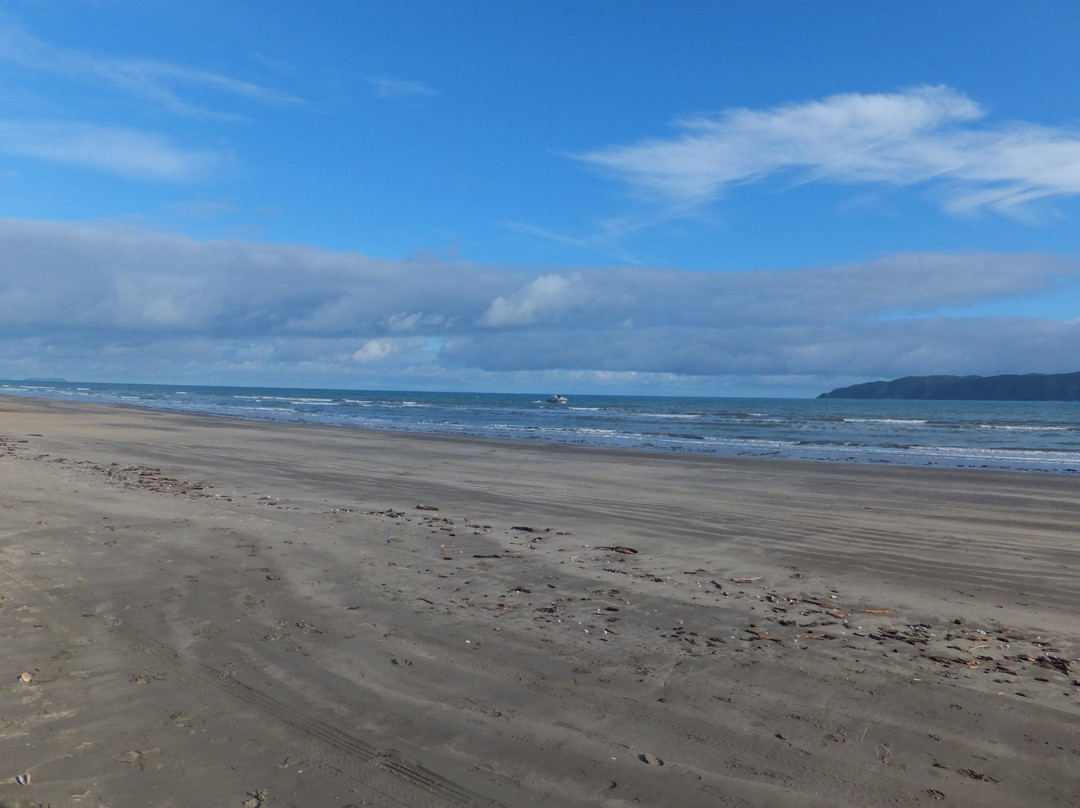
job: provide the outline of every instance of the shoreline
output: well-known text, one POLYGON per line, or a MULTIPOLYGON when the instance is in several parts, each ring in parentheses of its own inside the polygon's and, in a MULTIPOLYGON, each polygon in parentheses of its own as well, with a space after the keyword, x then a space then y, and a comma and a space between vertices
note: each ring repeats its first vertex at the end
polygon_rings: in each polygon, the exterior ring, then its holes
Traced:
POLYGON ((6 397, 0 400, 0 513, 0 636, 10 660, 4 677, 13 706, 0 723, 0 803, 98 801, 113 804, 359 805, 363 804, 587 806, 656 805, 1069 805, 1080 788, 1080 626, 1080 552, 1073 537, 1080 479, 1065 475, 676 454, 256 421, 106 405, 6 397))
POLYGON ((831 412, 807 405, 817 400, 606 397, 585 397, 579 406, 554 409, 529 395, 353 392, 267 388, 206 388, 200 393, 165 385, 97 385, 93 390, 71 385, 67 395, 3 391, 4 395, 22 399, 123 407, 277 424, 292 424, 494 440, 665 453, 917 468, 945 468, 1080 476, 1080 455, 1075 450, 1075 419, 1070 411, 1001 411, 1002 402, 982 402, 987 409, 972 411, 964 402, 940 402, 946 409, 934 417, 919 406, 927 402, 895 402, 901 409, 883 412, 877 407, 831 412), (666 402, 655 408, 639 405, 643 401, 666 402), (160 395, 147 394, 147 387, 160 388, 160 395), (692 424, 685 430, 670 426, 674 423, 692 424))

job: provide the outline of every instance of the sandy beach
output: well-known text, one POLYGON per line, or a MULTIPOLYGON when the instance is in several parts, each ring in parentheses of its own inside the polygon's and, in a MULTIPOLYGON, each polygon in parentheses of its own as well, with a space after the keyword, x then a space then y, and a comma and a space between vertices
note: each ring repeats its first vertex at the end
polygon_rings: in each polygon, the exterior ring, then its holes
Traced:
POLYGON ((571 806, 1076 806, 1080 792, 1080 479, 1063 476, 733 459, 522 444, 243 421, 44 401, 0 398, 0 806, 571 806))

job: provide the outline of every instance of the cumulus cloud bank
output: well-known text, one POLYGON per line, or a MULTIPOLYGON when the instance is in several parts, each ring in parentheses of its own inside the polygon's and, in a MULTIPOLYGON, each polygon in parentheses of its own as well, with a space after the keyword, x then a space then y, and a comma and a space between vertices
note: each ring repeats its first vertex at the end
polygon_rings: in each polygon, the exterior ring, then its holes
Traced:
POLYGON ((610 172, 644 193, 679 208, 692 208, 724 195, 734 186, 779 175, 796 182, 877 183, 901 186, 931 183, 943 188, 948 208, 954 211, 988 208, 1005 213, 1017 213, 1023 205, 1039 199, 1080 194, 1080 131, 1025 124, 980 126, 986 110, 964 95, 943 85, 886 94, 841 94, 806 103, 784 105, 765 110, 733 109, 713 117, 700 117, 679 121, 677 136, 608 147, 573 155, 579 160, 610 172))
POLYGON ((0 340, 0 376, 62 375, 84 379, 214 380, 235 383, 282 383, 291 379, 347 385, 499 377, 528 381, 528 374, 666 374, 685 377, 742 375, 797 376, 809 374, 823 378, 888 377, 914 373, 983 373, 1074 370, 1080 322, 971 315, 971 307, 1041 294, 1075 292, 1080 285, 1080 259, 1037 255, 907 253, 864 263, 776 272, 701 273, 657 268, 581 267, 569 273, 429 260, 393 261, 311 248, 243 242, 208 242, 132 229, 0 220, 0 317, 7 326, 0 340))

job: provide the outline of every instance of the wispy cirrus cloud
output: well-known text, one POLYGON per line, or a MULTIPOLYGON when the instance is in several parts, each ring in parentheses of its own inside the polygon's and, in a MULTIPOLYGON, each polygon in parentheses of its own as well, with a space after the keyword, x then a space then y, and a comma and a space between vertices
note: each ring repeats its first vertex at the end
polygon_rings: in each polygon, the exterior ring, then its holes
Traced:
POLYGON ((0 17, 0 60, 25 69, 50 74, 79 83, 95 85, 102 89, 149 100, 174 113, 204 117, 234 117, 230 114, 215 111, 205 104, 189 97, 199 91, 216 93, 263 104, 290 105, 301 103, 301 99, 289 92, 207 70, 191 68, 162 61, 97 55, 83 50, 56 47, 33 36, 11 20, 0 17))
POLYGON ((0 121, 0 153, 62 163, 105 172, 133 179, 185 183, 203 179, 228 163, 230 155, 219 151, 184 149, 159 134, 123 127, 113 127, 73 122, 57 122, 0 121))
MULTIPOLYGON (((290 93, 216 72, 194 69, 163 61, 98 55, 82 50, 55 46, 34 36, 0 11, 0 61, 26 72, 58 77, 74 85, 90 86, 99 96, 98 101, 131 101, 180 115, 215 120, 237 119, 236 112, 218 112, 214 107, 227 99, 234 109, 237 98, 260 104, 298 104, 302 101, 290 93)), ((14 116, 0 119, 0 153, 75 166, 142 181, 189 183, 205 179, 234 161, 227 149, 184 146, 172 137, 135 125, 91 123, 71 118, 18 118, 14 116)))
POLYGON ((378 99, 394 99, 424 96, 433 94, 433 90, 424 84, 418 82, 394 78, 378 77, 369 77, 367 81, 378 99))
POLYGON ((611 217, 598 221, 592 233, 582 237, 564 234, 537 225, 521 222, 509 221, 501 223, 505 229, 576 249, 585 250, 600 256, 635 265, 642 262, 623 246, 626 238, 638 231, 647 229, 668 220, 669 216, 652 214, 611 217))
POLYGON ((963 94, 945 86, 925 86, 890 94, 842 94, 806 103, 785 105, 762 110, 732 109, 715 116, 678 121, 676 136, 607 147, 569 156, 607 172, 631 185, 642 195, 669 208, 673 215, 685 214, 728 194, 739 185, 779 178, 794 182, 851 184, 876 183, 897 186, 932 185, 943 191, 946 209, 955 212, 988 209, 1016 216, 1033 200, 1080 195, 1080 130, 1020 123, 992 126, 983 124, 987 111, 963 94))

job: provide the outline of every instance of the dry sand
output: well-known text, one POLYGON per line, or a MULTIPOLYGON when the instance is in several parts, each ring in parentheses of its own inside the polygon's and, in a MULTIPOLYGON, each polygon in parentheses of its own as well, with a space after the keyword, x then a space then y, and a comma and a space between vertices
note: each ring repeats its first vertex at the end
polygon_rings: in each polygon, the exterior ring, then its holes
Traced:
POLYGON ((307 426, 261 424, 94 406, 0 398, 0 806, 663 806, 1076 806, 1080 796, 1080 480, 1071 477, 723 459, 399 435, 307 426))

